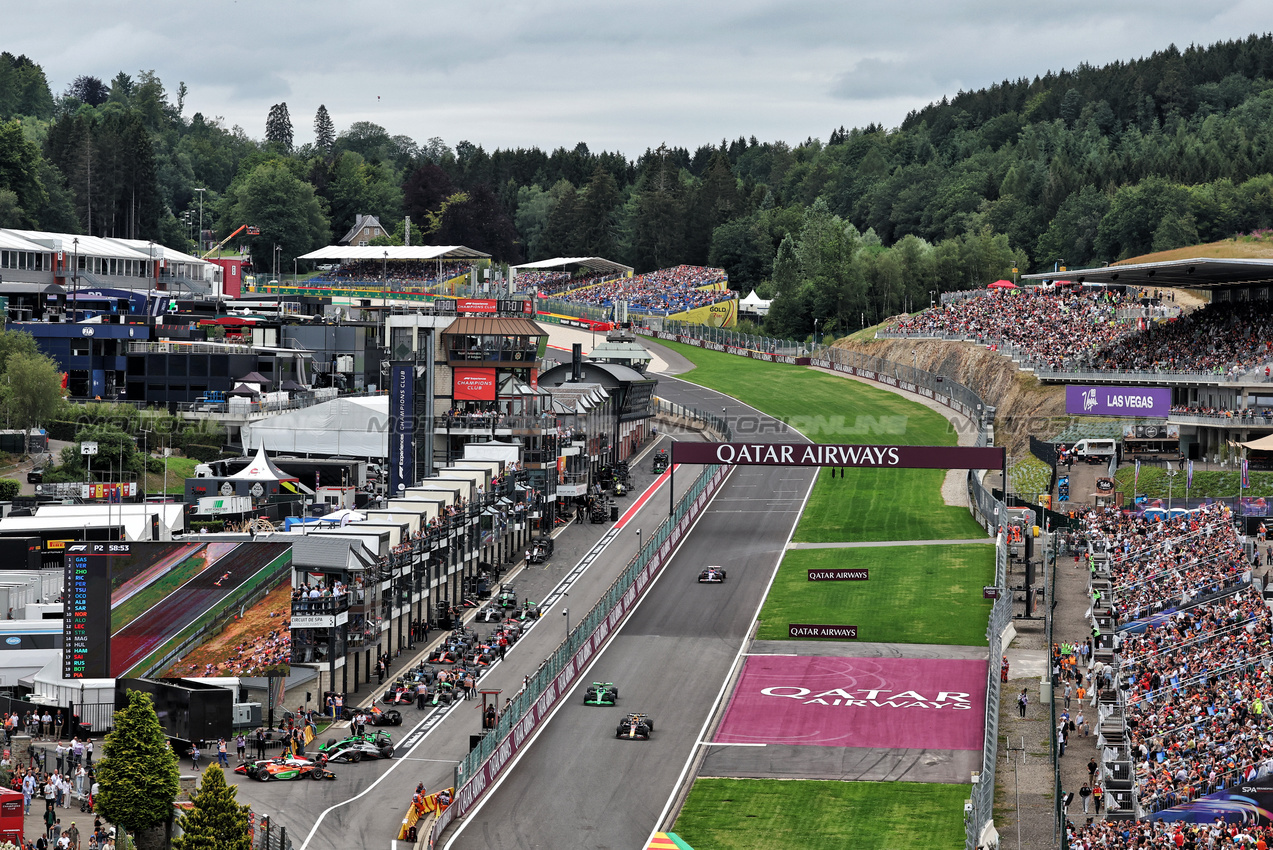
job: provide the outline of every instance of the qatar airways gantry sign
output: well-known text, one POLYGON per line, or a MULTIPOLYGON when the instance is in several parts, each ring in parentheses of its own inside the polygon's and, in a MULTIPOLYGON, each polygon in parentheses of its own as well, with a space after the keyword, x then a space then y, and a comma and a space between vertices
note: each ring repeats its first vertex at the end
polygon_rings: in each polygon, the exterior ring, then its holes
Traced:
POLYGON ((866 468, 995 469, 1004 466, 1004 448, 883 445, 848 445, 781 443, 699 443, 678 441, 672 444, 672 463, 780 466, 850 467, 866 468))

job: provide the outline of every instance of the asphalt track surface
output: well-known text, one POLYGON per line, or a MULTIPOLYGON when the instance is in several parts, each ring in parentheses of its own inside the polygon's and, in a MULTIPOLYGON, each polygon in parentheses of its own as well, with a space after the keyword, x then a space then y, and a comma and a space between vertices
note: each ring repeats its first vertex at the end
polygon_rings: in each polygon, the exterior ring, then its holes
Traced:
POLYGON ((238 546, 230 553, 214 562, 146 612, 111 636, 111 670, 118 677, 138 674, 130 669, 169 640, 182 629, 224 605, 226 600, 234 596, 240 587, 277 558, 277 553, 263 563, 261 548, 252 543, 238 546), (215 584, 228 571, 229 577, 219 587, 215 584))
MULTIPOLYGON (((333 765, 336 781, 258 782, 232 772, 226 776, 239 787, 238 800, 285 826, 296 850, 346 850, 349 846, 390 848, 417 783, 423 782, 430 792, 453 785, 454 767, 468 751, 470 734, 479 733, 481 700, 456 702, 452 707, 420 711, 413 706, 396 706, 403 716, 403 726, 386 728, 392 734, 396 750, 393 760, 366 761, 353 765, 333 765)), ((574 525, 557 539, 556 553, 547 565, 533 565, 512 579, 518 595, 542 601, 568 582, 567 596, 555 602, 533 626, 478 683, 478 689, 501 689, 501 701, 521 687, 525 675, 533 673, 565 637, 564 607, 572 609, 572 622, 593 606, 636 552, 638 529, 652 530, 667 516, 669 480, 664 475, 662 482, 616 532, 611 523, 574 525), (580 569, 580 561, 592 557, 586 569, 580 569)), ((649 446, 633 473, 635 495, 616 500, 622 516, 628 514, 655 479, 650 470, 653 450, 668 447, 666 438, 649 446)), ((373 683, 350 697, 349 703, 361 704, 374 695, 377 703, 386 686, 373 683)), ((692 467, 675 477, 676 493, 683 494, 698 473, 692 467)), ((472 624, 479 634, 486 634, 495 624, 472 624)), ((348 734, 342 727, 323 736, 323 740, 348 734)), ((400 660, 389 672, 394 677, 408 663, 400 660)), ((430 634, 431 644, 440 636, 436 631, 430 634)))
MULTIPOLYGON (((445 847, 461 850, 481 848, 635 848, 643 846, 680 781, 682 768, 699 743, 699 737, 735 663, 817 472, 798 468, 737 467, 628 621, 582 679, 615 682, 622 696, 614 708, 582 705, 583 688, 568 698, 479 809, 470 815, 445 847), (615 739, 616 724, 626 711, 641 711, 655 720, 655 730, 649 741, 615 739), (724 565, 729 576, 726 583, 698 585, 696 579, 703 565, 724 565)), ((711 391, 662 378, 658 395, 710 411, 726 407, 730 416, 757 413, 711 391)), ((790 432, 768 440, 803 440, 790 432)))

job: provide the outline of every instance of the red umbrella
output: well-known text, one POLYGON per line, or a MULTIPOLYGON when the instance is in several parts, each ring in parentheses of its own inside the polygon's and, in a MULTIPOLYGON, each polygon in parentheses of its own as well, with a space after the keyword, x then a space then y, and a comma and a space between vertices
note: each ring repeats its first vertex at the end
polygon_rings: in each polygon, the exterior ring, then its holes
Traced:
POLYGON ((1013 289, 1017 288, 1015 284, 1007 280, 1001 279, 989 284, 988 288, 993 289, 1013 289))

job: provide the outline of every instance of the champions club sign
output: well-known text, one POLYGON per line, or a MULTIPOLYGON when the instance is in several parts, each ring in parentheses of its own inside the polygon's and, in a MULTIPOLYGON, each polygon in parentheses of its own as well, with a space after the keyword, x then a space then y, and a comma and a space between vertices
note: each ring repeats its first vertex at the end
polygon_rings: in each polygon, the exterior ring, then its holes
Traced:
POLYGON ((853 467, 864 468, 987 469, 1002 468, 1005 460, 1005 449, 993 447, 965 447, 813 444, 787 443, 695 443, 678 441, 672 444, 672 463, 780 466, 853 467))

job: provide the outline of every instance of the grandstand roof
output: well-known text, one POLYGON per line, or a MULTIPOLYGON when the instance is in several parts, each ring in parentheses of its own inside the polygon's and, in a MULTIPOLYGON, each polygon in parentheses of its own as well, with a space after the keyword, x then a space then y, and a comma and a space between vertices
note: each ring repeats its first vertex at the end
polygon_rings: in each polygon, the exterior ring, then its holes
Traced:
POLYGON ((507 336, 547 336, 547 332, 532 320, 514 317, 469 316, 458 318, 441 331, 446 335, 507 336))
POLYGON ((491 255, 463 246, 364 246, 330 245, 301 256, 299 259, 324 260, 384 260, 413 260, 460 259, 488 259, 491 255))
POLYGON ((1067 271, 1063 273, 1052 272, 1024 275, 1022 279, 1035 281, 1050 280, 1062 277, 1080 284, 1111 284, 1160 287, 1219 288, 1244 284, 1273 282, 1273 261, 1258 259, 1195 258, 1152 263, 1117 265, 1067 271))
POLYGON ((517 265, 510 267, 517 271, 540 270, 562 268, 570 266, 580 266, 597 271, 605 272, 609 271, 630 274, 634 271, 633 267, 599 257, 583 257, 563 258, 559 257, 551 259, 517 265))

